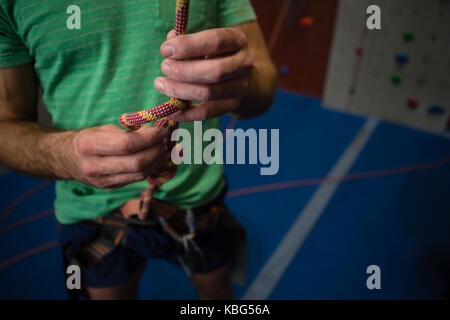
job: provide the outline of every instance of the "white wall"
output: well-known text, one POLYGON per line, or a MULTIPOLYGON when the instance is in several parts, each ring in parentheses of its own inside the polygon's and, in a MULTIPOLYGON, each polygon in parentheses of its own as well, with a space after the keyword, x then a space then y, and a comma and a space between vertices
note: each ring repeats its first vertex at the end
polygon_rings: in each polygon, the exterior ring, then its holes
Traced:
POLYGON ((373 116, 427 130, 438 132, 444 132, 450 112, 450 0, 376 0, 372 1, 352 0, 341 0, 337 20, 324 97, 324 103, 327 107, 365 115, 373 116), (366 9, 369 3, 378 5, 381 9, 381 30, 366 30, 366 9), (446 110, 444 115, 431 115, 427 112, 429 105, 438 104, 446 110), (401 67, 395 60, 395 53, 409 54, 410 62, 401 67), (406 102, 409 97, 417 98, 420 102, 417 109, 411 111, 406 102), (415 35, 415 40, 408 42, 402 38, 405 31, 412 31, 415 35), (399 85, 392 84, 391 78, 393 74, 400 74, 404 81, 399 85), (350 90, 354 78, 353 74, 357 75, 354 85, 356 90, 352 97, 350 90), (355 48, 362 46, 363 54, 361 58, 356 55, 355 48), (358 73, 358 59, 360 59, 360 65, 358 73))

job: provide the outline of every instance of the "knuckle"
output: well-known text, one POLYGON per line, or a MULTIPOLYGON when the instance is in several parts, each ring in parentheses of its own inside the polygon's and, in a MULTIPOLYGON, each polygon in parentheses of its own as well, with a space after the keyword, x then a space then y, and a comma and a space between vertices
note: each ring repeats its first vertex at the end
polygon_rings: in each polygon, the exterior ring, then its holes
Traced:
POLYGON ((160 65, 160 69, 162 72, 163 73, 167 75, 168 71, 167 73, 168 69, 168 62, 164 60, 163 60, 160 65))
POLYGON ((233 30, 237 44, 241 47, 247 47, 248 45, 248 40, 246 35, 241 29, 237 28, 230 28, 233 30))
POLYGON ((83 175, 91 178, 96 176, 97 174, 98 176, 99 171, 97 167, 91 163, 82 163, 80 167, 80 169, 83 175))
MULTIPOLYGON (((177 88, 175 88, 173 84, 169 83, 169 81, 166 81, 164 91, 164 95, 174 98, 179 98, 177 95, 178 92, 177 88)), ((149 137, 153 138, 156 137, 153 132, 149 133, 149 137)))
POLYGON ((209 119, 209 112, 207 108, 202 108, 199 112, 200 121, 201 120, 205 120, 209 119))
POLYGON ((169 73, 170 77, 176 79, 180 79, 181 72, 180 67, 176 64, 172 64, 170 68, 170 72, 169 73))
POLYGON ((121 139, 117 141, 118 145, 118 148, 124 153, 128 154, 133 152, 133 146, 130 138, 128 135, 124 135, 121 139))
POLYGON ((78 154, 85 154, 89 153, 90 149, 90 145, 89 141, 90 140, 85 138, 85 134, 82 132, 80 132, 74 139, 73 143, 74 145, 75 152, 78 154))
POLYGON ((208 101, 212 100, 213 96, 212 88, 209 86, 205 86, 200 92, 200 101, 208 101))
POLYGON ((249 71, 253 68, 254 64, 253 60, 250 54, 248 53, 247 52, 247 56, 245 60, 244 61, 244 67, 246 67, 249 71))
POLYGON ((211 76, 211 80, 215 82, 220 82, 224 80, 225 78, 226 73, 223 67, 221 66, 216 66, 213 70, 211 76))
POLYGON ((134 158, 131 163, 132 170, 139 173, 143 171, 145 167, 145 163, 142 159, 138 158, 134 158))
POLYGON ((166 86, 167 90, 167 95, 174 98, 179 98, 180 96, 179 97, 179 92, 178 88, 175 87, 171 85, 168 85, 166 86))
POLYGON ((225 37, 218 32, 213 32, 210 36, 212 37, 210 38, 211 44, 211 50, 214 52, 220 52, 225 46, 225 37))
POLYGON ((139 170, 139 164, 136 158, 132 159, 131 158, 130 164, 130 168, 132 172, 138 172, 139 170))

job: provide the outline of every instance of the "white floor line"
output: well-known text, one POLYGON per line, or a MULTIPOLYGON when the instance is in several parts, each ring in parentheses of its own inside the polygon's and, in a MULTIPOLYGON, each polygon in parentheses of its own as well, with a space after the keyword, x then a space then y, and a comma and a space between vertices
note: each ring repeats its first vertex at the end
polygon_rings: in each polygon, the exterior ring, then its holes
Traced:
MULTIPOLYGON (((320 186, 313 195, 305 207, 299 215, 268 261, 261 270, 243 297, 243 300, 259 300, 268 299, 277 285, 286 270, 298 252, 307 237, 339 186, 339 182, 334 183, 328 183, 320 186)), ((376 118, 369 118, 326 177, 330 178, 347 174, 376 128, 379 122, 376 118)))

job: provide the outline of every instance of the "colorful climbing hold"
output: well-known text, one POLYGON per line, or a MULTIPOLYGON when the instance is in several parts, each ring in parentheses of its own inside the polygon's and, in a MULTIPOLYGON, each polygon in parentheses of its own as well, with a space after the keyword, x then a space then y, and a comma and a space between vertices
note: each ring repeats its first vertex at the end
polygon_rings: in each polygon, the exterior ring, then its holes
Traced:
POLYGON ((408 63, 409 61, 409 56, 406 54, 401 53, 397 53, 395 56, 395 61, 396 59, 397 63, 402 64, 402 65, 408 63))
POLYGON ((403 80, 404 79, 400 76, 402 75, 396 74, 394 74, 391 78, 392 82, 397 85, 401 84, 403 80))
POLYGON ((281 75, 285 75, 289 74, 289 70, 290 71, 288 67, 286 66, 281 66, 279 70, 279 71, 281 75))
POLYGON ((431 105, 428 109, 428 113, 431 114, 437 115, 441 115, 445 113, 445 108, 441 107, 443 106, 435 105, 431 105))
POLYGON ((405 41, 409 41, 408 42, 413 40, 415 38, 415 34, 414 33, 410 31, 407 31, 403 33, 403 37, 405 41))
POLYGON ((357 47, 355 50, 355 52, 357 56, 361 56, 363 55, 363 51, 361 47, 357 47))
POLYGON ((419 105, 419 100, 416 98, 411 97, 407 99, 407 103, 410 109, 416 109, 419 105))
POLYGON ((351 86, 349 90, 349 93, 352 95, 356 93, 356 89, 355 86, 351 86))
POLYGON ((300 18, 298 24, 300 28, 307 28, 312 26, 313 24, 314 26, 315 21, 313 17, 305 16, 307 17, 304 17, 300 18))

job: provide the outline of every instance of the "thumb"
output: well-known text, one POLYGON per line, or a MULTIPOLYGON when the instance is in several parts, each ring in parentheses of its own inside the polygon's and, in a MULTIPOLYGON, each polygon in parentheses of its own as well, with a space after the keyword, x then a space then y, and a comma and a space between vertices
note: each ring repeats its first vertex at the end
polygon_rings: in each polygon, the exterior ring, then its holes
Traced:
POLYGON ((172 29, 172 30, 168 32, 167 36, 167 40, 169 40, 175 37, 176 37, 176 33, 174 29, 172 29))

